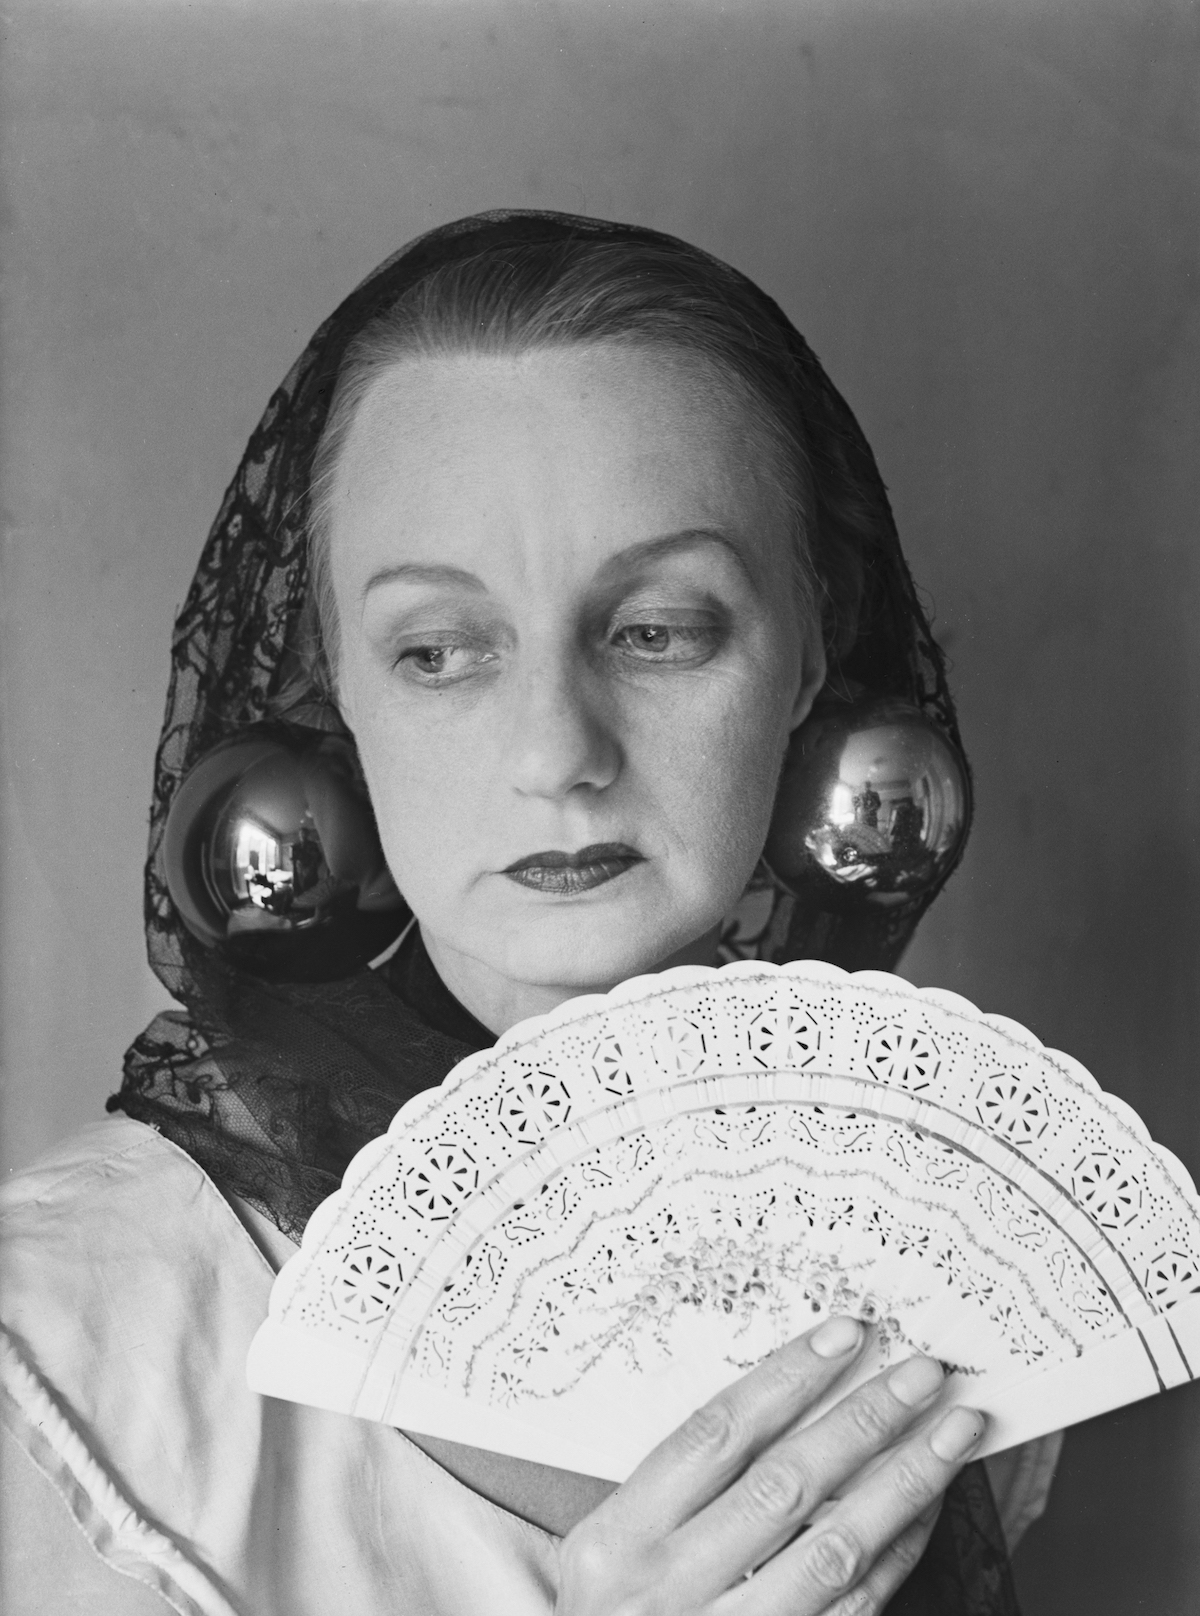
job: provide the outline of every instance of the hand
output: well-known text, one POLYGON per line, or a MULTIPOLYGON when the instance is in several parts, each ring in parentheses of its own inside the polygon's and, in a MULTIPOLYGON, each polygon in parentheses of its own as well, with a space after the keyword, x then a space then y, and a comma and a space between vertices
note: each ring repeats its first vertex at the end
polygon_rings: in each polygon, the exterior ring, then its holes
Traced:
POLYGON ((698 1410, 648 1456, 629 1479, 563 1539, 558 1616, 875 1616, 921 1557, 946 1487, 983 1436, 985 1419, 974 1410, 955 1409, 913 1431, 908 1429, 936 1399, 944 1377, 936 1361, 916 1357, 869 1380, 802 1431, 794 1424, 855 1361, 865 1338, 865 1328, 842 1316, 793 1341, 698 1410))

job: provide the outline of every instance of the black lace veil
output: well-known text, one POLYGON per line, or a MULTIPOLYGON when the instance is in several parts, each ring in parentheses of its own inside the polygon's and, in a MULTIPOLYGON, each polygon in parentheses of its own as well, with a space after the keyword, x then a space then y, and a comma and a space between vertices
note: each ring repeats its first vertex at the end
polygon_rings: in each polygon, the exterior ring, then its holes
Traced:
MULTIPOLYGON (((343 357, 352 338, 431 272, 476 256, 586 238, 641 243, 736 279, 777 334, 809 449, 815 516, 811 538, 817 575, 836 593, 839 573, 853 576, 853 611, 828 638, 828 688, 900 696, 921 708, 957 741, 956 721, 942 662, 902 553, 884 486, 862 430, 803 339, 776 304, 735 271, 676 239, 635 227, 561 214, 506 210, 455 221, 420 238, 378 267, 320 327, 271 398, 223 500, 174 630, 166 711, 155 766, 144 901, 149 964, 184 1009, 160 1015, 129 1049, 121 1091, 108 1103, 162 1129, 198 1159, 220 1185, 250 1200, 295 1238, 320 1200, 333 1190, 354 1149, 386 1126, 408 1093, 439 1081, 468 1047, 414 1016, 382 972, 363 971, 342 983, 269 985, 253 979, 192 937, 171 900, 164 863, 164 834, 171 803, 187 771, 215 745, 266 719, 327 731, 342 724, 310 669, 314 614, 308 577, 309 480, 343 357)), ((773 900, 785 919, 727 953, 765 952, 774 959, 811 955, 858 966, 889 967, 903 940, 886 910, 869 917, 850 962, 787 907, 792 901, 776 889, 773 900)), ((762 867, 756 884, 772 886, 762 867)))
MULTIPOLYGON (((317 727, 337 727, 338 717, 304 678, 296 651, 306 629, 308 602, 307 528, 310 472, 345 349, 358 332, 431 270, 482 252, 584 236, 645 242, 693 260, 705 257, 698 250, 655 232, 585 218, 534 212, 498 212, 457 221, 420 238, 374 271, 320 327, 268 403, 211 530, 173 635, 171 679, 155 770, 145 891, 145 917, 150 965, 173 995, 187 1004, 214 991, 213 960, 182 924, 169 896, 163 865, 163 835, 169 806, 184 774, 214 744, 252 723, 280 714, 317 727)), ((773 301, 738 276, 775 325, 787 357, 813 463, 817 575, 826 575, 851 554, 863 584, 849 644, 831 646, 829 685, 903 696, 925 710, 957 740, 957 727, 943 664, 904 561, 882 478, 860 427, 804 340, 773 301)))
MULTIPOLYGON (((169 692, 155 767, 145 885, 145 919, 149 964, 183 1009, 159 1015, 127 1052, 123 1085, 108 1105, 154 1126, 193 1156, 226 1192, 243 1197, 295 1240, 318 1203, 335 1189, 353 1153, 386 1127, 405 1099, 440 1080, 474 1045, 417 1013, 384 971, 365 970, 340 983, 266 983, 247 977, 191 936, 172 904, 164 868, 164 829, 173 798, 189 768, 211 748, 247 726, 270 718, 322 730, 341 727, 301 654, 312 631, 307 545, 310 474, 344 353, 356 334, 431 270, 483 252, 587 237, 644 242, 697 262, 699 250, 646 229, 559 214, 504 210, 457 221, 419 238, 376 269, 319 328, 268 403, 221 505, 173 633, 169 692)), ((884 486, 865 436, 804 340, 775 304, 740 276, 777 331, 807 435, 814 484, 816 571, 827 580, 850 555, 859 579, 853 625, 830 644, 830 686, 900 696, 921 708, 957 742, 957 727, 942 660, 904 561, 884 486)), ((917 1616, 1017 1616, 1011 1576, 982 1466, 971 1466, 952 1490, 925 1561, 890 1608, 917 1616)), ((891 965, 899 943, 882 916, 855 963, 891 965)), ((824 952, 794 919, 775 931, 774 958, 824 952)))

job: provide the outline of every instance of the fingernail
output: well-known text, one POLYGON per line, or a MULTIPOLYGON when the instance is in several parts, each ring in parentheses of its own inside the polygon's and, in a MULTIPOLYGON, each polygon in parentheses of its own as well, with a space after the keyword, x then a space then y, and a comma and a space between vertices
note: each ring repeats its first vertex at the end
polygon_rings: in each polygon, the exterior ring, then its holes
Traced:
POLYGON ((859 1345, 862 1338, 862 1326, 858 1321, 848 1316, 843 1315, 828 1319, 808 1337, 810 1348, 821 1358, 832 1359, 847 1354, 859 1345))
POLYGON ((947 1462, 954 1462, 962 1458, 981 1441, 985 1426, 985 1418, 979 1411, 959 1407, 948 1412, 935 1428, 930 1437, 930 1447, 936 1456, 947 1462))
POLYGON ((888 1382, 889 1391, 903 1404, 909 1407, 917 1407, 931 1400, 941 1386, 944 1378, 940 1364, 936 1360, 925 1357, 913 1357, 901 1364, 891 1375, 888 1382))

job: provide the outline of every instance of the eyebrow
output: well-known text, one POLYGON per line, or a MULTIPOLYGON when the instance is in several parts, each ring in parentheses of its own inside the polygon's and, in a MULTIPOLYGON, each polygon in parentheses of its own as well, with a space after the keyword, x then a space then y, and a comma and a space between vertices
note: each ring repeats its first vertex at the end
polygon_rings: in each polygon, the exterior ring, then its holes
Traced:
POLYGON ((477 575, 463 569, 446 564, 407 562, 377 570, 368 578, 360 593, 360 601, 365 600, 372 590, 382 585, 396 581, 402 581, 420 584, 452 584, 467 588, 475 592, 484 592, 486 587, 477 575))
MULTIPOLYGON (((711 528, 688 528, 678 532, 654 537, 631 545, 608 559, 601 569, 601 578, 606 580, 621 572, 708 544, 716 544, 728 554, 751 584, 756 586, 757 580, 740 546, 722 530, 711 528)), ((435 585, 456 585, 483 594, 487 587, 478 576, 466 570, 447 564, 407 562, 376 570, 368 579, 359 594, 362 601, 377 587, 396 581, 435 585)))
POLYGON ((606 578, 646 563, 662 559, 710 544, 716 544, 731 558, 751 585, 757 585, 757 579, 741 547, 726 533, 719 529, 698 527, 652 538, 628 547, 609 559, 601 570, 601 576, 606 578))

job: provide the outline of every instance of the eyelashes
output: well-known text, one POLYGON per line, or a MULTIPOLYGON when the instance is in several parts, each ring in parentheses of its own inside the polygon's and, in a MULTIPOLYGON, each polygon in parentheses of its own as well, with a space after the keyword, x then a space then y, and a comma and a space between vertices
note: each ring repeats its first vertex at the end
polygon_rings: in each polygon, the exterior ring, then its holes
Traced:
POLYGON ((394 664, 394 670, 419 684, 430 685, 443 685, 457 682, 498 659, 498 652, 452 641, 445 641, 412 646, 402 650, 394 664))
POLYGON ((609 642, 618 650, 640 661, 663 663, 692 663, 703 660, 717 648, 723 638, 720 628, 713 624, 694 625, 647 622, 626 625, 617 630, 609 642))
MULTIPOLYGON (((726 625, 711 621, 666 621, 649 617, 644 620, 620 623, 606 632, 596 652, 618 668, 690 667, 704 663, 721 648, 728 636, 726 625)), ((392 652, 391 671, 409 683, 424 688, 443 688, 496 670, 507 647, 503 636, 478 636, 457 628, 441 631, 392 652)))

